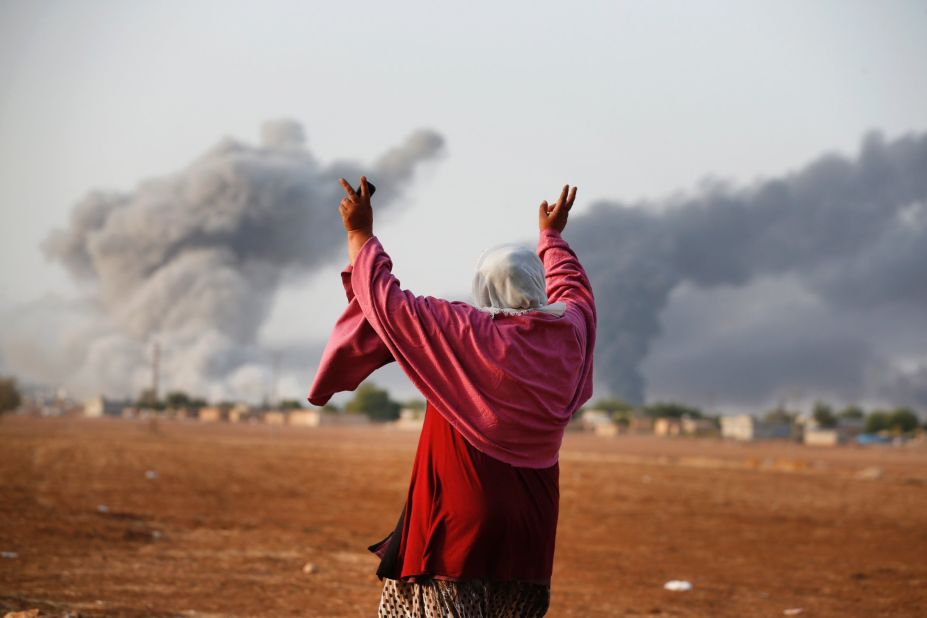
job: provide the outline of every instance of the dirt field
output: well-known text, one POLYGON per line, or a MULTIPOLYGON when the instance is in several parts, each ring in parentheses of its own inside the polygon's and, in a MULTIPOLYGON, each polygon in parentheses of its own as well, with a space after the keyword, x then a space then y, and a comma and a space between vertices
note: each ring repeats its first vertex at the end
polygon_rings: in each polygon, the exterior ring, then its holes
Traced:
MULTIPOLYGON (((0 420, 0 551, 16 553, 0 558, 0 610, 42 609, 58 616, 69 610, 84 616, 374 616, 381 586, 373 574, 377 560, 364 549, 391 530, 403 502, 418 434, 384 429, 313 429, 215 425, 162 421, 154 428, 144 421, 11 418, 0 420)), ((927 616, 927 450, 923 446, 817 449, 788 444, 731 444, 708 440, 598 437, 568 434, 561 456, 561 509, 550 616, 783 616, 785 610, 801 608, 800 616, 927 616), (673 578, 693 582, 691 592, 669 592, 662 585, 673 578)))

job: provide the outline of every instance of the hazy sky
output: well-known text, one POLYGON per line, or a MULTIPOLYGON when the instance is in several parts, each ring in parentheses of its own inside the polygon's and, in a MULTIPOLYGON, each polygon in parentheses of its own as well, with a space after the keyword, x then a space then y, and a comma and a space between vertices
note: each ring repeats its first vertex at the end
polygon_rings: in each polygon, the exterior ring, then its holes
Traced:
MULTIPOLYGON (((59 265, 46 263, 38 246, 52 228, 66 225, 71 208, 91 189, 131 190, 141 180, 176 172, 227 135, 255 144, 262 122, 286 116, 303 124, 310 152, 324 163, 345 158, 367 164, 418 128, 431 128, 445 138, 445 156, 421 168, 400 203, 378 220, 377 232, 393 257, 402 284, 420 293, 443 295, 466 291, 480 249, 499 242, 535 237, 537 204, 567 182, 579 185, 578 213, 595 200, 654 199, 694 187, 708 174, 742 183, 796 169, 826 151, 855 154, 865 130, 880 129, 889 138, 927 128, 927 2, 701 2, 469 3, 458 11, 431 2, 1 2, 0 7, 0 250, 3 256, 0 307, 11 308, 51 292, 71 295, 77 289, 59 265)), ((337 263, 280 294, 260 337, 267 343, 317 340, 327 333, 342 303, 337 263)), ((289 387, 297 397, 304 389, 296 376, 289 387)))

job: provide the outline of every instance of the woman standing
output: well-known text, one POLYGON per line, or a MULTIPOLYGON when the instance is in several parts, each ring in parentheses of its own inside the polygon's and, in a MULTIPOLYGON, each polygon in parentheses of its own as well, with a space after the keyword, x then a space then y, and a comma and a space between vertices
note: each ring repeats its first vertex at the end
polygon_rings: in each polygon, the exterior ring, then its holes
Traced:
POLYGON ((323 405, 335 392, 355 389, 373 370, 395 359, 428 402, 406 502, 394 532, 369 548, 382 559, 377 573, 384 582, 379 616, 544 616, 548 607, 559 501, 559 450, 565 427, 576 410, 591 396, 596 317, 592 290, 582 266, 561 236, 577 191, 565 186, 554 206, 542 201, 539 214, 540 237, 537 252, 509 245, 484 253, 472 284, 476 305, 419 296, 402 289, 391 271, 391 260, 374 234, 368 181, 362 176, 359 192, 341 179, 346 196, 339 206, 347 236, 350 265, 341 273, 349 304, 333 330, 308 398, 314 405, 323 405))

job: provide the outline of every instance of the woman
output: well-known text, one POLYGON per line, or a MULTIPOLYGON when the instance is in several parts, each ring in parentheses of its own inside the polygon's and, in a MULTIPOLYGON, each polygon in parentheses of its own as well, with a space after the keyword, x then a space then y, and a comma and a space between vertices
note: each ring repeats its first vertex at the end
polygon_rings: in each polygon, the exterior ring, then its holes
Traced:
POLYGON ((367 180, 362 176, 358 192, 341 178, 346 197, 339 206, 347 236, 349 266, 341 273, 349 304, 330 337, 308 399, 321 406, 336 392, 355 389, 373 370, 395 359, 428 402, 406 502, 394 532, 369 548, 382 559, 377 573, 384 582, 379 616, 543 616, 548 609, 559 500, 558 454, 564 430, 573 413, 591 396, 595 319, 594 299, 586 274, 562 236, 577 191, 565 185, 556 204, 540 203, 538 253, 508 245, 485 253, 480 261, 473 285, 476 306, 404 292, 391 272, 392 262, 373 232, 373 217, 367 180))

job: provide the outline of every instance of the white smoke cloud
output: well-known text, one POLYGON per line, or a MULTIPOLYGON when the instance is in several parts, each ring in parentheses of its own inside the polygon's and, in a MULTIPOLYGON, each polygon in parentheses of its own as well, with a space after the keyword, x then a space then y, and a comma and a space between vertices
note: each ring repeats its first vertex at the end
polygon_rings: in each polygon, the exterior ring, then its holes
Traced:
POLYGON ((377 184, 377 208, 389 208, 421 164, 437 157, 444 141, 436 132, 420 129, 369 166, 347 161, 321 164, 305 146, 304 129, 291 119, 265 123, 258 147, 227 138, 179 172, 143 181, 132 192, 92 192, 75 206, 68 225, 51 233, 42 247, 50 259, 60 262, 84 286, 82 300, 46 298, 10 312, 11 325, 0 340, 5 368, 30 379, 63 386, 83 396, 98 391, 133 396, 150 383, 150 351, 154 339, 160 343, 162 385, 210 397, 255 399, 266 394, 270 368, 266 352, 258 348, 257 337, 284 277, 309 273, 332 258, 343 243, 337 206, 343 194, 337 178, 357 179, 363 173, 377 184))

